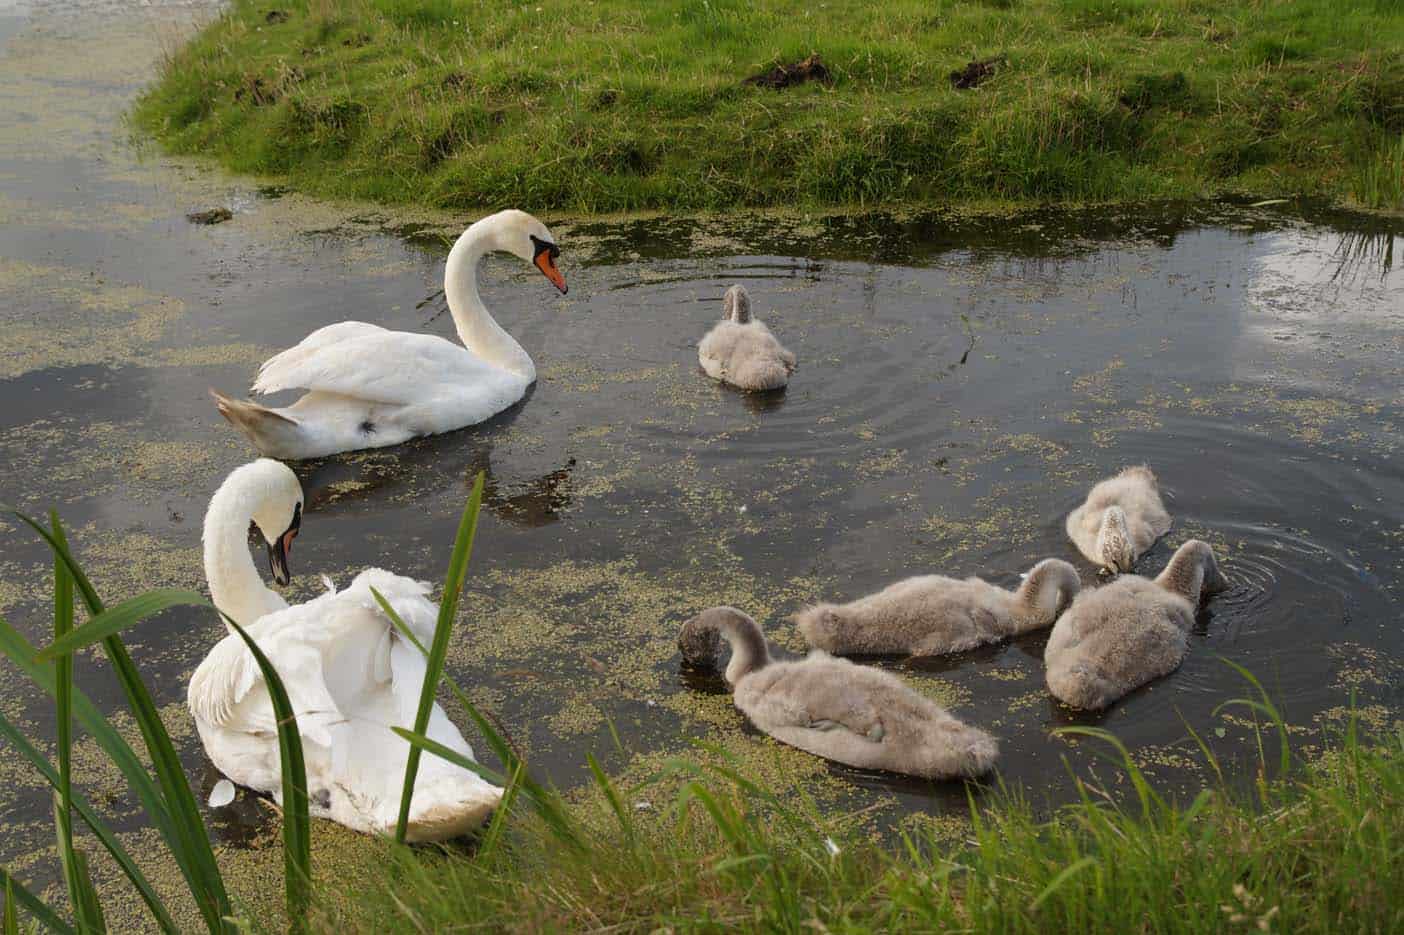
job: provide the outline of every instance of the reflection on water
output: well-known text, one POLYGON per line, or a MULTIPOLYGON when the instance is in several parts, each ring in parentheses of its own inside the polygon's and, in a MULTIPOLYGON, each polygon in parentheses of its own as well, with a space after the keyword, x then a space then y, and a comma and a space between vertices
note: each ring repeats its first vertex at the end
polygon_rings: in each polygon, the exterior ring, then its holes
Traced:
MULTIPOLYGON (((552 782, 579 783, 587 750, 615 768, 703 736, 759 764, 783 759, 728 706, 719 677, 680 672, 675 640, 680 621, 708 604, 734 603, 760 619, 781 654, 802 650, 790 616, 809 600, 847 600, 914 573, 978 574, 1007 587, 1042 557, 1075 558, 1089 587, 1097 577, 1065 540, 1061 520, 1094 481, 1132 463, 1151 463, 1166 486, 1176 526, 1137 566, 1154 575, 1184 538, 1208 539, 1234 585, 1201 614, 1185 666, 1100 715, 1073 715, 1049 699, 1041 678, 1045 632, 944 660, 873 659, 1002 739, 1001 777, 1053 802, 1074 794, 1066 769, 1086 771, 1090 750, 1048 736, 1063 723, 1098 723, 1117 733, 1158 780, 1175 790, 1203 782, 1186 724, 1226 754, 1244 750, 1252 726, 1214 713, 1246 687, 1220 656, 1255 671, 1312 745, 1339 723, 1352 693, 1375 727, 1398 719, 1404 477, 1399 455, 1404 278, 1393 260, 1399 221, 1285 205, 1179 204, 968 217, 956 214, 627 219, 573 224, 553 217, 572 291, 564 300, 518 261, 493 257, 484 265, 484 299, 536 360, 541 377, 527 400, 482 427, 297 466, 309 496, 293 598, 315 594, 323 570, 342 581, 369 564, 439 581, 471 478, 487 472, 486 504, 450 666, 552 782), (695 343, 718 317, 724 289, 745 282, 760 316, 799 357, 799 370, 783 393, 739 394, 698 372, 695 343)), ((0 494, 36 510, 58 504, 102 592, 114 597, 140 587, 201 585, 199 519, 213 487, 252 454, 211 408, 206 387, 244 387, 262 359, 320 326, 350 317, 451 337, 440 288, 446 240, 467 218, 393 218, 256 190, 180 163, 140 162, 111 138, 117 115, 156 57, 145 19, 87 15, 80 4, 5 20, 0 56, 0 320, 8 336, 0 383, 0 494), (183 220, 189 208, 234 204, 231 222, 200 229, 183 220)), ((143 624, 130 638, 193 777, 213 782, 184 710, 184 682, 221 632, 205 618, 175 610, 143 624)), ((905 810, 961 811, 966 789, 833 767, 823 775, 830 800, 895 819, 905 810)), ((11 529, 0 562, 0 610, 36 641, 45 628, 43 551, 11 529)), ((43 791, 15 776, 0 797, 5 862, 51 836, 43 791)), ((11 677, 0 683, 0 708, 31 731, 47 731, 50 706, 11 677)), ((263 807, 243 800, 215 823, 220 839, 241 843, 266 823, 263 807)), ((96 704, 116 712, 121 695, 95 662, 81 661, 96 704)), ((139 828, 141 816, 113 793, 123 831, 139 828)), ((114 785, 96 766, 83 781, 114 785)))

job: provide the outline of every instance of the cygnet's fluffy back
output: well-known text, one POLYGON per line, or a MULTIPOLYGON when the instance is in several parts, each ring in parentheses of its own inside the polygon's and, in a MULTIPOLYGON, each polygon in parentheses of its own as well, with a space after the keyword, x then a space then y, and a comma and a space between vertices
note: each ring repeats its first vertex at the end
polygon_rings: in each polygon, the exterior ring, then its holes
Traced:
POLYGON ((819 604, 797 614, 797 624, 810 646, 841 654, 907 653, 919 656, 958 652, 1053 624, 1058 614, 1081 588, 1074 567, 1059 559, 1048 559, 1035 566, 1017 591, 1012 592, 974 577, 963 580, 937 575, 916 576, 895 583, 875 593, 843 605, 819 604))
POLYGON ((742 286, 736 285, 729 289, 724 300, 724 317, 699 343, 699 363, 709 376, 744 390, 757 391, 777 389, 786 385, 790 375, 796 368, 796 357, 781 345, 764 323, 751 317, 749 296, 742 286))

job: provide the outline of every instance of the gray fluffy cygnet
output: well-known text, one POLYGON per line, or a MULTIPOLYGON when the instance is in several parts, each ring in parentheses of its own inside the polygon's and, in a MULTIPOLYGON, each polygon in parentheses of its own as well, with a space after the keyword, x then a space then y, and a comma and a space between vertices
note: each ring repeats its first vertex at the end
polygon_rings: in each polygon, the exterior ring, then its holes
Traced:
POLYGON ((724 295, 724 318, 712 328, 699 344, 699 363, 710 377, 748 391, 771 390, 786 386, 790 375, 796 368, 796 356, 781 345, 764 323, 751 317, 749 296, 743 286, 734 285, 724 295))
POLYGON ((938 575, 915 576, 893 584, 876 593, 842 605, 818 604, 797 614, 797 625, 810 646, 839 654, 905 653, 926 656, 957 652, 1052 625, 1059 614, 1081 589, 1076 569, 1063 560, 1047 559, 1035 566, 1018 589, 1012 592, 974 577, 962 580, 938 575))
POLYGON ((1112 572, 1130 572, 1136 559, 1171 528, 1171 518, 1162 503, 1155 474, 1146 466, 1134 466, 1126 469, 1114 477, 1101 481, 1093 487, 1084 503, 1070 513, 1066 521, 1067 533, 1082 554, 1092 562, 1112 572))
POLYGON ((1104 587, 1082 592, 1055 625, 1045 651, 1046 679, 1051 694, 1072 707, 1091 710, 1103 709, 1136 688, 1178 668, 1188 651, 1188 638, 1201 598, 1227 588, 1210 545, 1200 540, 1188 540, 1177 551, 1164 571, 1155 580, 1135 575, 1123 575, 1104 587))
POLYGON ((980 776, 989 770, 999 755, 995 738, 954 718, 939 705, 914 691, 895 675, 815 651, 802 660, 773 662, 758 624, 744 612, 726 606, 706 610, 684 624, 678 641, 685 661, 691 665, 715 666, 722 638, 731 645, 731 658, 724 675, 733 688, 733 702, 759 729, 782 742, 818 756, 855 767, 884 770, 932 779, 980 776))

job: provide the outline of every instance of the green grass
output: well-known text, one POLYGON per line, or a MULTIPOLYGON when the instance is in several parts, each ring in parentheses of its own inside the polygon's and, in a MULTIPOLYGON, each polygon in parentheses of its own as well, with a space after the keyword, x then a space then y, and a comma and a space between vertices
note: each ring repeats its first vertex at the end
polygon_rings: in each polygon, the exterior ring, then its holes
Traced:
POLYGON ((272 4, 235 0, 227 12, 171 57, 133 112, 134 124, 177 152, 207 154, 233 170, 276 177, 313 194, 472 209, 503 206, 580 211, 1045 200, 1095 201, 1197 196, 1234 191, 1325 196, 1382 208, 1404 208, 1404 5, 1393 0, 979 0, 830 0, 800 3, 770 0, 595 0, 565 3, 374 0, 272 4), (777 91, 741 84, 748 75, 819 52, 835 80, 777 91), (1006 60, 995 76, 974 90, 953 89, 948 75, 970 61, 998 56, 1006 60))
POLYGON ((588 849, 563 848, 556 832, 539 822, 519 821, 489 852, 448 853, 388 847, 383 880, 327 881, 313 927, 321 931, 675 931, 875 932, 888 931, 1043 932, 1394 932, 1404 924, 1404 768, 1404 735, 1363 744, 1352 729, 1315 763, 1295 767, 1291 778, 1206 790, 1188 804, 1159 798, 1109 734, 1090 730, 1088 742, 1107 742, 1129 783, 1116 791, 1081 785, 1082 800, 1044 819, 1017 792, 1003 791, 988 805, 972 808, 973 826, 953 835, 943 823, 909 822, 895 840, 877 839, 856 816, 832 815, 794 795, 774 796, 715 756, 708 767, 680 758, 665 775, 634 788, 620 789, 596 769, 592 793, 571 809, 588 849))

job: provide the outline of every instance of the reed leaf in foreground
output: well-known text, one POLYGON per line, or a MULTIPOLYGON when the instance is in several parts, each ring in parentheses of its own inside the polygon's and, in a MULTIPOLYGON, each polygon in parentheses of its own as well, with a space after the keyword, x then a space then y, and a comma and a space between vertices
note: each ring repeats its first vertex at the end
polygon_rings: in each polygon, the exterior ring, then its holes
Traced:
MULTIPOLYGON (((310 896, 311 873, 310 818, 304 757, 295 716, 285 688, 276 670, 256 643, 237 622, 226 616, 225 621, 245 643, 262 672, 274 711, 278 732, 283 790, 285 877, 288 916, 294 929, 300 931, 304 928, 310 896)), ((114 638, 119 631, 172 606, 187 605, 215 608, 196 592, 169 589, 138 595, 94 616, 89 624, 70 633, 41 652, 37 657, 71 660, 71 653, 91 643, 114 638)))
MULTIPOLYGON (((132 883, 151 912, 153 918, 162 931, 169 933, 179 932, 175 922, 143 873, 120 842, 79 792, 72 792, 72 806, 132 883)), ((0 736, 33 765, 57 791, 59 784, 59 774, 47 760, 9 720, 0 715, 0 736)))
POLYGON ((244 642, 257 663, 266 683, 276 719, 281 764, 285 884, 288 917, 293 932, 305 932, 307 911, 310 901, 311 867, 310 817, 304 756, 295 715, 284 686, 275 668, 257 644, 237 622, 225 615, 225 620, 244 642))
MULTIPOLYGON (((11 918, 17 916, 16 906, 22 906, 32 917, 51 931, 65 935, 75 932, 73 928, 26 888, 5 869, 0 868, 0 877, 4 880, 6 896, 5 921, 6 931, 10 930, 11 918)), ((18 930, 17 917, 14 923, 15 930, 18 930)))
MULTIPOLYGON (((448 673, 444 672, 441 677, 480 732, 488 746, 502 763, 509 777, 513 777, 531 806, 560 840, 576 848, 582 847, 581 840, 559 796, 533 779, 525 767, 525 763, 496 728, 468 697, 466 693, 448 673)), ((371 591, 383 611, 406 640, 427 656, 428 651, 395 610, 378 590, 372 587, 371 591)), ((475 763, 471 769, 493 782, 501 783, 502 779, 475 763)), ((498 809, 504 813, 511 803, 504 794, 503 804, 498 809)))
MULTIPOLYGON (((57 839, 57 849, 75 918, 81 932, 100 932, 103 928, 96 898, 91 892, 91 884, 81 867, 81 859, 74 846, 71 824, 72 808, 71 772, 73 663, 71 655, 54 659, 56 726, 59 766, 59 780, 55 794, 54 811, 57 839)), ((56 556, 54 560, 53 604, 54 608, 54 637, 56 641, 63 639, 73 628, 74 614, 73 580, 64 563, 56 556)), ((50 516, 53 534, 60 542, 64 542, 62 530, 56 514, 51 511, 50 516)))
POLYGON ((96 890, 92 882, 85 854, 73 846, 69 821, 63 812, 64 804, 60 795, 55 794, 53 802, 61 862, 73 912, 80 932, 86 935, 103 935, 107 929, 96 890))
MULTIPOLYGON (((479 471, 459 525, 446 577, 433 639, 429 652, 413 732, 418 735, 425 734, 435 699, 448 648, 449 639, 472 550, 485 481, 485 472, 479 471)), ((407 759, 396 832, 396 842, 405 843, 412 799, 421 751, 418 746, 412 746, 407 759)))
POLYGON ((0 930, 5 935, 18 935, 18 921, 12 882, 7 876, 5 880, 5 889, 3 911, 3 917, 0 917, 0 930))
MULTIPOLYGON (((217 933, 227 931, 232 909, 200 811, 173 745, 150 694, 123 643, 115 633, 103 638, 103 645, 140 730, 155 771, 166 821, 156 823, 188 884, 208 930, 217 933)), ((62 538, 20 512, 10 511, 39 535, 68 569, 91 617, 98 617, 105 608, 92 585, 62 538)), ((123 767, 131 782, 134 777, 123 767)), ((137 770, 146 775, 138 762, 137 770)), ((107 722, 94 712, 99 721, 107 722)))

